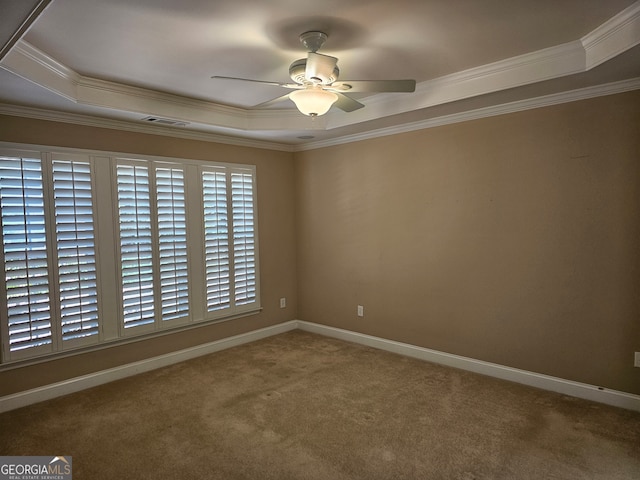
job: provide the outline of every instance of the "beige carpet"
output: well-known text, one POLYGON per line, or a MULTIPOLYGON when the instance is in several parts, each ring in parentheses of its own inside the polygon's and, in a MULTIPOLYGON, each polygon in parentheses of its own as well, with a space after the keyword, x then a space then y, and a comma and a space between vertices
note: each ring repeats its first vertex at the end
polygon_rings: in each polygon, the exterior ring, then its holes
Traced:
POLYGON ((370 479, 607 479, 640 479, 640 414, 432 364, 304 332, 295 331, 0 415, 0 455, 72 455, 74 480, 125 479, 370 479))

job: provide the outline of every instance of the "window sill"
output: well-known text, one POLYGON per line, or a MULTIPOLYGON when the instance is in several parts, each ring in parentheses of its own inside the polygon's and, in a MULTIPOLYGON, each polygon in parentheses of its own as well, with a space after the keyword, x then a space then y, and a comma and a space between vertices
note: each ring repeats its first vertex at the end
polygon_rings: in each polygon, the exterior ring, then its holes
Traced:
POLYGON ((0 364, 0 372, 45 363, 52 361, 116 347, 140 342, 152 339, 196 329, 245 317, 257 315, 262 312, 262 307, 258 307, 254 309, 226 317, 196 322, 143 334, 110 340, 105 341, 90 346, 80 347, 64 351, 51 353, 27 359, 11 361, 0 364))

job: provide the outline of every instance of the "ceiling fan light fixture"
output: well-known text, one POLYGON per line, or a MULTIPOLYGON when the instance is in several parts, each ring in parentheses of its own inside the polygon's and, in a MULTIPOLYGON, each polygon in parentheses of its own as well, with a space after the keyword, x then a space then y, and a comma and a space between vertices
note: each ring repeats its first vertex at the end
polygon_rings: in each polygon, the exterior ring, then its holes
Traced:
POLYGON ((295 103, 300 112, 308 116, 320 116, 326 114, 334 103, 338 100, 338 95, 332 92, 327 91, 318 86, 310 86, 304 89, 294 91, 289 94, 289 98, 295 103))

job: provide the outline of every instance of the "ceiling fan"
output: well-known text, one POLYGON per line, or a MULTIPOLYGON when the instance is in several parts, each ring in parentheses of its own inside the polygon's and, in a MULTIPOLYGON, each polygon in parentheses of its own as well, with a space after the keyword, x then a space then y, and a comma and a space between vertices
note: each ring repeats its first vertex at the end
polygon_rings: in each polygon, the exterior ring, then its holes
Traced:
POLYGON ((236 80, 277 86, 295 90, 285 95, 258 105, 253 108, 266 107, 288 98, 292 100, 303 114, 313 117, 323 115, 334 105, 345 112, 352 112, 365 106, 345 93, 403 92, 415 92, 416 80, 344 80, 338 81, 339 71, 337 64, 338 59, 334 57, 317 53, 329 36, 319 31, 310 31, 300 35, 300 41, 309 51, 307 58, 299 59, 293 62, 289 68, 290 78, 296 83, 283 83, 222 76, 211 76, 216 79, 236 80))

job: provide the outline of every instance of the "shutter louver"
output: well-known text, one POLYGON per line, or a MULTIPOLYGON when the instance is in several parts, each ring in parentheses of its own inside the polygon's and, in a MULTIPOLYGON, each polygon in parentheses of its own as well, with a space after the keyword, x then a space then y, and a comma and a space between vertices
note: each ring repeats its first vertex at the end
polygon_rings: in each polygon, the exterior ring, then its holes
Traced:
POLYGON ((219 310, 230 307, 230 274, 229 251, 229 233, 228 224, 226 174, 222 171, 202 171, 203 187, 204 217, 205 255, 206 285, 207 311, 219 310))
POLYGON ((154 323, 154 292, 151 215, 150 206, 149 173, 147 166, 117 165, 118 210, 119 214, 123 312, 124 327, 129 328, 154 323))
POLYGON ((162 312, 162 320, 169 320, 189 315, 189 294, 186 225, 186 214, 184 180, 184 174, 182 169, 174 168, 156 168, 156 182, 160 281, 162 312))
POLYGON ((244 305, 256 301, 256 257, 253 188, 253 182, 252 175, 247 173, 231 173, 232 199, 232 217, 234 260, 234 288, 236 305, 244 305))
POLYGON ((0 149, 0 222, 2 229, 0 288, 5 293, 0 298, 0 365, 113 342, 123 339, 231 319, 260 312, 260 300, 256 189, 256 168, 251 165, 162 158, 124 157, 67 150, 37 152, 8 146, 0 149))
POLYGON ((8 340, 10 352, 51 344, 52 338, 49 287, 49 276, 46 239, 44 195, 41 160, 33 158, 0 157, 0 194, 8 324, 8 340))
POLYGON ((99 334, 96 259, 94 239, 93 208, 91 185, 91 169, 89 163, 76 161, 62 161, 54 160, 53 165, 53 178, 58 271, 62 341, 92 336, 99 334))

